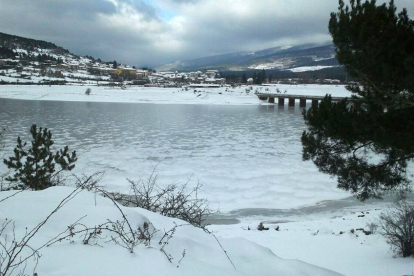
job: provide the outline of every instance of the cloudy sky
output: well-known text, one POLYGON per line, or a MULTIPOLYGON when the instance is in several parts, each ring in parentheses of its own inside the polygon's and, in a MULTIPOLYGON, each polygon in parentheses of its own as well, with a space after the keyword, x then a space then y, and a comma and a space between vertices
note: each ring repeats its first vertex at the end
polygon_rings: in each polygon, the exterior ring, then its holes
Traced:
MULTIPOLYGON (((189 59, 239 51, 251 51, 286 45, 295 45, 305 43, 328 43, 330 39, 327 28, 330 12, 337 10, 338 0, 0 0, 0 31, 11 34, 50 41, 80 55, 89 55, 106 60, 111 60, 141 66, 152 66, 182 59, 189 59)), ((398 8, 407 8, 412 19, 414 13, 414 0, 394 0, 398 8)), ((380 4, 386 0, 378 0, 380 4)))

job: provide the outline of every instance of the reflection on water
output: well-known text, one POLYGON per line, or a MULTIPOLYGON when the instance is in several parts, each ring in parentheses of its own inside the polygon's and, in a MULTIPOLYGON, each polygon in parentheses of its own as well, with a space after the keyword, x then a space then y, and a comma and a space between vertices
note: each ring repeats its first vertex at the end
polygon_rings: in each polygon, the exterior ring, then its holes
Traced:
POLYGON ((120 146, 124 145, 137 146, 144 148, 164 147, 170 150, 179 150, 196 153, 206 151, 219 146, 224 156, 229 154, 238 147, 232 142, 243 140, 242 143, 247 143, 254 148, 264 148, 263 143, 283 139, 287 141, 292 138, 297 139, 303 128, 303 122, 298 108, 280 109, 273 106, 229 106, 207 105, 169 105, 110 103, 29 101, 0 99, 1 123, 7 125, 11 131, 5 138, 14 138, 16 134, 28 136, 26 131, 33 123, 53 129, 53 133, 56 140, 73 146, 98 147, 105 145, 120 146))

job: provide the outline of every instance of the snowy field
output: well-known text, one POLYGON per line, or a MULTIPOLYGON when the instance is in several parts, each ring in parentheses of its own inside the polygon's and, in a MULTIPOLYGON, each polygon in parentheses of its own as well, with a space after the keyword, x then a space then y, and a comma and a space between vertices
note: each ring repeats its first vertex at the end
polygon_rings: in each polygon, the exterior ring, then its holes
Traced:
POLYGON ((246 86, 235 88, 198 88, 185 91, 180 88, 154 88, 128 87, 125 91, 118 88, 114 88, 90 86, 10 86, 2 85, 0 88, 0 98, 35 100, 64 101, 104 102, 141 103, 170 104, 207 104, 230 105, 259 105, 265 102, 259 100, 254 94, 255 91, 264 92, 266 88, 275 93, 277 88, 282 92, 287 91, 287 94, 302 95, 315 95, 324 96, 329 93, 335 96, 350 96, 350 93, 346 90, 344 86, 324 85, 279 85, 263 87, 253 86, 253 88, 248 94, 246 91, 246 86), (85 91, 89 87, 93 90, 90 96, 86 96, 85 91))
MULTIPOLYGON (((304 128, 300 107, 276 107, 259 100, 252 92, 246 94, 246 87, 238 88, 201 89, 185 91, 178 88, 127 88, 126 90, 92 87, 92 96, 83 95, 88 86, 0 86, 0 98, 27 100, 35 101, 7 101, 0 109, 3 118, 14 132, 6 134, 7 149, 12 148, 16 134, 24 136, 32 122, 49 125, 59 145, 68 144, 80 154, 75 173, 92 173, 103 168, 107 172, 101 183, 113 190, 127 190, 126 178, 146 177, 152 165, 158 164, 160 183, 183 182, 192 175, 193 183, 199 180, 203 185, 202 195, 209 200, 213 208, 219 208, 223 213, 219 219, 237 224, 209 226, 222 240, 231 257, 239 268, 235 273, 212 239, 192 227, 177 232, 177 240, 172 253, 179 257, 184 248, 189 253, 177 271, 176 264, 170 265, 159 252, 147 254, 148 249, 141 249, 133 256, 114 245, 106 244, 104 248, 86 247, 74 248, 81 245, 79 240, 73 244, 63 243, 47 249, 44 259, 52 258, 54 262, 40 262, 39 271, 53 271, 54 275, 89 275, 90 270, 105 275, 112 270, 114 251, 117 257, 115 261, 142 271, 149 275, 195 275, 204 275, 244 275, 337 275, 302 263, 282 259, 295 259, 347 275, 375 276, 414 275, 414 259, 395 258, 380 233, 367 236, 359 231, 351 233, 351 229, 366 228, 367 223, 376 221, 378 217, 389 205, 391 201, 360 204, 352 200, 339 200, 349 197, 348 193, 336 189, 336 180, 318 172, 313 163, 301 161, 300 135, 304 128), (52 264, 68 260, 74 262, 63 268, 52 264), (269 230, 260 232, 255 228, 262 221, 269 230), (132 105, 111 103, 150 103, 163 105, 132 105), (95 254, 87 265, 79 261, 95 254)), ((67 192, 66 188, 55 188, 35 195, 21 194, 27 205, 23 206, 12 200, 6 209, 0 208, 0 217, 12 217, 21 225, 30 226, 56 202, 57 198, 67 192), (29 207, 40 202, 46 204, 38 215, 29 207)), ((67 226, 67 220, 75 220, 88 213, 85 223, 93 224, 109 215, 116 217, 116 210, 108 211, 110 203, 101 198, 95 207, 91 195, 85 194, 75 201, 52 226, 43 232, 43 238, 50 237, 67 226)), ((299 86, 279 85, 268 89, 273 93, 277 88, 290 94, 350 96, 343 86, 299 86)), ((126 209, 136 224, 149 219, 157 229, 169 229, 173 221, 142 210, 126 209)), ((117 272, 121 275, 132 275, 130 271, 117 272)))
POLYGON ((328 68, 336 67, 338 66, 303 66, 305 67, 300 67, 289 69, 288 70, 288 71, 295 72, 302 72, 315 71, 328 68))

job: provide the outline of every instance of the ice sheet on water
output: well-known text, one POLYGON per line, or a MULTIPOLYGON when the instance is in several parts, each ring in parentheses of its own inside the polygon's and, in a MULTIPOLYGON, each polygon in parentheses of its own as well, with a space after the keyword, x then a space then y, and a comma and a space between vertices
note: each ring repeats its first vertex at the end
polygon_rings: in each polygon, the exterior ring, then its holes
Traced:
MULTIPOLYGON (((321 200, 343 198, 349 194, 337 190, 335 180, 318 172, 312 162, 302 162, 300 136, 305 126, 298 105, 294 108, 271 106, 173 105, 163 105, 45 101, 24 101, 2 100, 1 109, 2 114, 8 114, 6 121, 10 131, 6 135, 7 148, 10 152, 18 134, 27 138, 29 126, 33 123, 51 128, 58 146, 68 145, 78 151, 79 157, 74 173, 92 173, 103 170, 107 172, 101 183, 113 190, 128 191, 128 183, 126 178, 135 179, 148 176, 154 165, 158 165, 159 182, 161 186, 174 182, 184 182, 192 176, 194 186, 198 180, 204 185, 201 196, 207 197, 213 207, 225 211, 246 208, 291 208, 315 203, 321 200)), ((152 95, 149 99, 169 98, 172 103, 175 99, 170 90, 160 91, 151 91, 152 95)), ((70 87, 62 88, 57 87, 57 93, 69 98, 71 93, 77 93, 77 88, 70 92, 70 87)), ((19 87, 32 96, 40 91, 40 87, 19 87)), ((144 97, 136 91, 119 92, 121 100, 126 94, 136 98, 144 97)), ((115 98, 110 92, 103 90, 92 93, 98 97, 115 98)), ((241 97, 245 101, 258 101, 255 95, 241 97)), ((302 87, 292 87, 296 92, 309 93, 302 87)), ((191 93, 176 97, 183 99, 190 97, 191 93)))

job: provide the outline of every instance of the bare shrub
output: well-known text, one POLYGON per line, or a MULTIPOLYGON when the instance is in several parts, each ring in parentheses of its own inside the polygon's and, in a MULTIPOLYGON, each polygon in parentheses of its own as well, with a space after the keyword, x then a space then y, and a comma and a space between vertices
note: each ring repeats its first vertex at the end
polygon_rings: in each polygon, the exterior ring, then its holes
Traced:
MULTIPOLYGON (((47 215, 44 219, 31 229, 26 229, 24 234, 21 238, 16 235, 16 227, 13 220, 5 218, 0 226, 0 275, 3 276, 14 275, 16 271, 20 275, 26 275, 25 272, 28 260, 33 258, 35 264, 34 268, 35 270, 40 256, 40 250, 48 245, 49 241, 39 246, 34 247, 30 243, 43 227, 50 219, 53 216, 70 201, 79 194, 83 190, 91 190, 91 186, 97 184, 90 181, 94 178, 88 178, 87 180, 79 184, 78 187, 63 199, 59 203, 52 212, 47 215), (9 232, 12 234, 7 234, 9 232)), ((4 203, 8 199, 24 191, 25 190, 19 190, 9 196, 2 199, 0 203, 4 203)))
POLYGON ((380 227, 382 234, 387 240, 396 254, 404 257, 408 257, 414 255, 414 206, 404 201, 400 201, 402 202, 397 203, 385 213, 381 214, 380 219, 380 227))
POLYGON ((106 243, 108 242, 112 242, 126 249, 131 253, 134 253, 134 249, 139 245, 143 245, 147 247, 151 247, 151 241, 154 235, 157 231, 150 223, 144 222, 142 226, 137 227, 137 229, 131 228, 128 220, 124 218, 116 221, 108 220, 101 224, 89 227, 80 222, 84 217, 67 227, 67 229, 48 242, 46 246, 51 246, 56 243, 66 241, 73 243, 76 237, 80 237, 83 245, 100 245, 99 242, 101 240, 106 243))
MULTIPOLYGON (((152 238, 157 231, 150 223, 146 222, 136 228, 133 228, 122 210, 115 201, 111 199, 116 207, 122 215, 122 219, 114 221, 108 219, 107 221, 92 227, 85 225, 81 221, 85 216, 72 223, 62 232, 40 245, 36 246, 31 245, 31 242, 41 229, 49 220, 56 213, 83 190, 104 192, 98 185, 99 181, 102 177, 103 173, 99 172, 89 176, 76 177, 76 188, 58 204, 54 210, 44 218, 41 222, 31 229, 27 229, 22 237, 18 237, 16 228, 14 221, 6 218, 0 226, 0 276, 19 275, 26 275, 27 262, 32 259, 35 264, 33 268, 34 275, 40 257, 41 257, 40 251, 44 248, 65 240, 73 243, 76 237, 80 237, 83 245, 99 245, 99 241, 108 242, 113 242, 133 253, 135 248, 140 245, 150 248, 152 238)), ((167 257, 168 261, 172 262, 173 257, 166 252, 165 248, 171 238, 172 238, 176 228, 184 225, 175 225, 175 227, 166 233, 159 242, 161 246, 160 251, 167 257), (166 241, 163 240, 168 237, 166 241)), ((1 203, 25 190, 20 190, 1 200, 1 203)))
MULTIPOLYGON (((150 229, 144 225, 144 231, 140 228, 138 229, 139 235, 133 234, 135 233, 118 204, 131 207, 140 207, 167 216, 184 220, 191 224, 188 224, 175 225, 172 229, 165 231, 163 236, 158 243, 161 247, 159 249, 166 257, 171 264, 174 258, 165 249, 169 242, 173 237, 178 227, 192 225, 200 228, 206 233, 213 236, 235 270, 237 269, 219 240, 213 232, 209 231, 203 223, 209 215, 213 213, 211 209, 209 209, 207 200, 198 198, 198 190, 202 187, 199 183, 193 189, 186 193, 185 191, 190 179, 185 184, 181 185, 172 184, 163 189, 156 185, 157 179, 156 168, 155 166, 150 176, 146 181, 141 180, 138 182, 128 180, 131 185, 131 190, 129 195, 118 193, 110 193, 103 188, 96 185, 92 188, 95 192, 111 199, 114 204, 122 214, 123 220, 115 223, 108 221, 111 225, 114 233, 120 238, 121 242, 124 242, 123 233, 117 229, 124 229, 124 224, 128 225, 129 230, 128 235, 132 236, 132 244, 136 243, 140 244, 144 243, 145 246, 150 247, 150 243, 153 235, 158 231, 154 229, 151 233, 147 230, 150 229), (120 222, 123 227, 118 227, 120 222)), ((181 259, 177 263, 178 268, 183 258, 187 255, 184 249, 181 259)), ((118 244, 123 245, 112 239, 118 244)), ((104 230, 108 230, 107 226, 104 230)), ((125 248, 129 248, 127 244, 125 248)), ((128 238, 124 240, 128 241, 128 238)))
POLYGON ((378 224, 374 222, 369 222, 371 223, 367 223, 366 226, 368 228, 369 232, 371 232, 373 234, 377 231, 378 227, 378 224))
POLYGON ((5 172, 0 172, 0 191, 6 191, 11 189, 11 187, 10 183, 6 181, 7 176, 8 178, 9 172, 7 171, 5 172))
POLYGON ((109 195, 118 202, 126 206, 143 208, 150 211, 158 213, 164 216, 181 219, 195 226, 202 227, 205 220, 213 211, 209 208, 207 200, 203 198, 199 198, 198 194, 202 186, 199 182, 195 187, 188 189, 188 186, 190 179, 184 184, 170 184, 163 188, 159 187, 157 184, 158 175, 156 173, 156 169, 155 167, 148 179, 136 181, 128 180, 130 184, 130 193, 126 195, 118 193, 113 193, 109 195))

